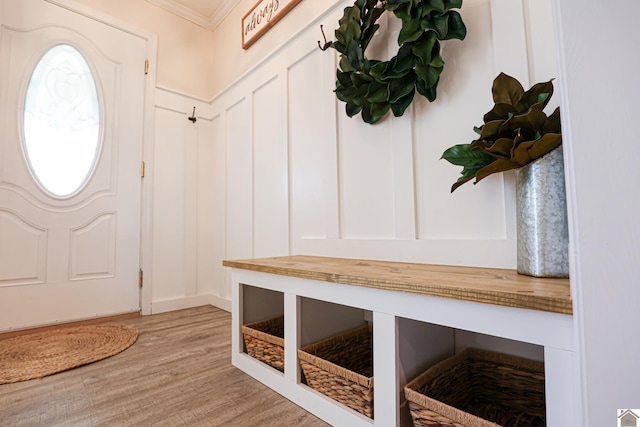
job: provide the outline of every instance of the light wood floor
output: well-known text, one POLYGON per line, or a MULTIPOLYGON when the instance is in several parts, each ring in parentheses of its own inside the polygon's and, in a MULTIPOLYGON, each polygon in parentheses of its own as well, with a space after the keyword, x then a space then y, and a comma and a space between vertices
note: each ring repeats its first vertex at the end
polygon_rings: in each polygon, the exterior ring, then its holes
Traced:
POLYGON ((138 340, 131 348, 113 357, 75 369, 40 379, 12 384, 0 385, 0 426, 221 426, 305 426, 314 427, 328 425, 232 366, 230 358, 230 314, 211 306, 191 309, 121 321, 140 330, 138 340))

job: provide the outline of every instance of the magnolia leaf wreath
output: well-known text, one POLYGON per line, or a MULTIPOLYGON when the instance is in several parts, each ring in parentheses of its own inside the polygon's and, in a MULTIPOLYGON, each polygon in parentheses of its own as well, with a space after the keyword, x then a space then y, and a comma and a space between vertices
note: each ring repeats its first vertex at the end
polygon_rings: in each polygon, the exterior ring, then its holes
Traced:
POLYGON ((390 109, 396 117, 402 116, 417 92, 432 102, 436 99, 436 90, 444 64, 440 51, 440 40, 456 39, 463 40, 466 35, 466 28, 459 13, 453 9, 462 7, 462 0, 356 0, 353 6, 345 8, 343 17, 339 21, 339 27, 335 32, 336 41, 317 43, 323 51, 331 47, 340 53, 340 59, 335 92, 338 99, 346 103, 346 113, 350 118, 359 113, 365 122, 373 124, 380 120, 390 109), (387 62, 366 58, 365 51, 380 25, 376 23, 385 11, 390 11, 403 22, 398 38, 399 52, 387 62))

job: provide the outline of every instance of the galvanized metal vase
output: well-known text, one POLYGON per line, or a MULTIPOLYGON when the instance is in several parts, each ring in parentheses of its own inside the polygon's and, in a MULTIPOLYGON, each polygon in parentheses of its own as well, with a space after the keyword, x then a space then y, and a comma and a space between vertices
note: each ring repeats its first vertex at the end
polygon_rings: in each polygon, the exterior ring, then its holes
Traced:
POLYGON ((538 277, 569 277, 568 248, 568 227, 562 145, 549 153, 526 166, 516 170, 517 245, 517 273, 538 277))

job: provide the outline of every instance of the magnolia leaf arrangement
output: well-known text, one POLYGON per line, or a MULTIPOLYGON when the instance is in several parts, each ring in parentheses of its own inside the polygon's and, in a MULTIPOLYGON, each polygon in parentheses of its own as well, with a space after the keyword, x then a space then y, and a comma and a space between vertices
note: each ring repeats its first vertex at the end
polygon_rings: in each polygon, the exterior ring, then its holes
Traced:
POLYGON ((436 90, 444 64, 440 51, 440 41, 451 39, 463 40, 466 35, 466 28, 459 13, 451 9, 461 8, 462 0, 356 0, 353 6, 345 8, 343 17, 339 21, 339 28, 334 32, 337 40, 320 45, 322 51, 332 47, 340 53, 340 59, 335 92, 338 99, 346 103, 346 113, 350 118, 360 113, 363 120, 370 124, 377 123, 390 109, 396 117, 402 116, 413 100, 416 91, 431 102, 436 99, 436 90), (388 61, 369 59, 364 54, 379 26, 377 22, 385 11, 393 12, 396 17, 402 20, 402 27, 397 40, 399 47, 398 54, 388 61))
POLYGON ((542 111, 548 103, 553 93, 552 80, 537 84, 525 91, 520 83, 512 77, 502 73, 493 82, 492 92, 495 105, 484 117, 484 125, 474 128, 479 137, 470 143, 452 146, 443 153, 442 158, 455 165, 463 167, 460 178, 452 185, 451 192, 475 177, 475 183, 492 174, 522 167, 550 152, 562 143, 559 107, 549 117, 542 111))

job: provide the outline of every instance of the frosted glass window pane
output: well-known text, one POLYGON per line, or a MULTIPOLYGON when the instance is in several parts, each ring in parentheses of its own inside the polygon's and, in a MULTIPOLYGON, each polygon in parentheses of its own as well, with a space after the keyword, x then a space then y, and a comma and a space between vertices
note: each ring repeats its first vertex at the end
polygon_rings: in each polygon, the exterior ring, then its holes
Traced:
POLYGON ((26 93, 24 112, 24 142, 26 156, 33 175, 44 189, 55 196, 63 197, 72 195, 81 189, 90 177, 95 165, 100 146, 100 109, 95 81, 89 66, 80 52, 70 45, 62 44, 53 47, 46 52, 37 64, 31 76, 26 93))

